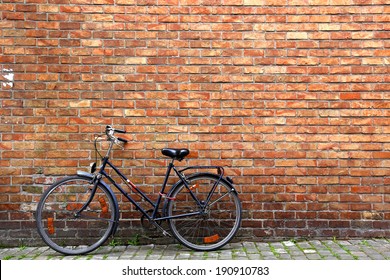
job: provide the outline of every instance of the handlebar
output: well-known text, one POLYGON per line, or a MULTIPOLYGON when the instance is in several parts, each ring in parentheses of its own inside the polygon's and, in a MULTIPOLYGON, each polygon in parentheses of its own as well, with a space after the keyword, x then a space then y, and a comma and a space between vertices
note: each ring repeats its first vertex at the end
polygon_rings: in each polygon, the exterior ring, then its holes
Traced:
POLYGON ((114 132, 125 134, 127 132, 124 130, 114 129, 114 132))
POLYGON ((125 134, 126 132, 125 130, 115 129, 112 127, 108 125, 107 127, 106 125, 106 130, 105 132, 109 140, 116 142, 116 140, 120 141, 124 143, 128 143, 128 140, 119 137, 115 137, 114 135, 115 131, 116 133, 120 133, 125 134))

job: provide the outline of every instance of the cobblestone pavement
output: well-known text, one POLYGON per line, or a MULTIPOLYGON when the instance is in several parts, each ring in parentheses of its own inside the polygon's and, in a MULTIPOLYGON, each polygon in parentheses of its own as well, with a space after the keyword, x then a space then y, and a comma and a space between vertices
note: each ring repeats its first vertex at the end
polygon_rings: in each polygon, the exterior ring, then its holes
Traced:
POLYGON ((195 260, 213 259, 214 260, 275 260, 330 260, 390 260, 390 240, 386 239, 370 239, 368 240, 320 240, 265 242, 250 242, 232 243, 217 251, 209 252, 200 252, 192 251, 180 245, 175 244, 169 245, 118 246, 104 246, 87 255, 79 256, 64 256, 55 252, 48 247, 30 247, 8 248, 0 249, 0 259, 5 260, 59 260, 74 259, 87 260, 91 259, 96 260, 184 260, 188 259, 195 260))

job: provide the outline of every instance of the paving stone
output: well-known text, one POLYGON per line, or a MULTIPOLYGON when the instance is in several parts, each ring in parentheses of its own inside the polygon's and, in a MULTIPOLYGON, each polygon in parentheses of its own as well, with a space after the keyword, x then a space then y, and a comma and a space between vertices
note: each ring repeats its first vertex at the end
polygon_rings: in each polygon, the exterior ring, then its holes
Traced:
POLYGON ((384 256, 379 254, 373 254, 369 256, 372 260, 383 260, 384 258, 384 256))
POLYGON ((270 256, 263 258, 266 260, 278 260, 279 258, 274 255, 270 255, 270 256))
POLYGON ((60 259, 65 260, 74 260, 78 257, 76 256, 64 256, 60 259))
POLYGON ((323 259, 327 260, 339 260, 337 257, 333 256, 327 256, 327 257, 323 259))
POLYGON ((308 254, 310 255, 306 255, 307 259, 312 260, 321 260, 322 258, 320 255, 316 254, 308 254))
POLYGON ((386 260, 387 259, 390 260, 390 252, 383 252, 382 254, 386 260))
POLYGON ((107 259, 107 255, 95 255, 91 258, 94 260, 106 260, 107 259))
POLYGON ((348 241, 353 245, 362 245, 364 242, 361 240, 355 240, 353 239, 348 241))
POLYGON ((247 255, 249 260, 263 260, 264 258, 264 257, 258 254, 249 254, 247 255))
POLYGON ((237 249, 242 248, 243 244, 242 246, 242 243, 230 243, 226 245, 225 245, 222 250, 237 249))
POLYGON ((207 252, 207 257, 204 258, 206 259, 218 259, 219 254, 215 252, 207 252))
POLYGON ((305 249, 302 251, 306 254, 312 254, 317 253, 317 251, 313 249, 305 249))
POLYGON ((109 254, 111 255, 106 256, 104 260, 118 260, 119 258, 119 256, 113 255, 109 254))
POLYGON ((234 252, 233 254, 234 258, 247 257, 247 254, 245 252, 241 251, 242 252, 234 252))
POLYGON ((151 254, 146 257, 146 260, 159 260, 161 258, 161 254, 155 253, 157 254, 151 254))
POLYGON ((200 260, 204 259, 204 252, 193 252, 190 257, 191 260, 200 260))
POLYGON ((262 251, 261 254, 265 256, 274 256, 274 253, 270 251, 262 251))
POLYGON ((300 252, 290 252, 290 254, 292 257, 293 258, 299 258, 301 257, 306 258, 306 255, 304 253, 300 252))
POLYGON ((175 259, 181 260, 190 259, 191 255, 190 253, 186 252, 178 252, 175 259))
POLYGON ((165 251, 163 252, 162 253, 162 258, 160 259, 175 259, 177 252, 171 251, 165 251))
POLYGON ((0 259, 9 258, 9 256, 12 256, 7 252, 10 252, 11 249, 7 248, 3 249, 1 249, 0 252, 0 259))
POLYGON ((288 254, 280 254, 279 259, 285 260, 289 260, 292 259, 292 256, 288 254))
POLYGON ((299 242, 299 247, 303 249, 311 249, 312 247, 312 245, 308 242, 299 242))
POLYGON ((219 259, 233 259, 233 252, 231 251, 222 251, 218 256, 219 259))
POLYGON ((275 248, 275 252, 279 254, 284 254, 288 252, 283 248, 275 248))
POLYGON ((338 244, 341 245, 345 246, 349 246, 352 244, 350 242, 346 240, 341 240, 343 241, 338 241, 338 244))
POLYGON ((10 248, 8 249, 1 249, 5 251, 1 253, 0 254, 1 258, 4 259, 17 259, 17 258, 20 254, 20 249, 18 248, 10 248))
POLYGON ((332 252, 331 252, 328 250, 321 249, 317 251, 319 255, 320 254, 322 256, 333 256, 332 252))
POLYGON ((297 242, 288 241, 265 243, 267 242, 252 242, 232 243, 217 251, 209 252, 200 252, 192 251, 178 244, 162 245, 124 246, 104 246, 93 252, 87 255, 77 256, 64 256, 52 250, 48 247, 4 248, 0 250, 0 259, 23 259, 30 260, 34 259, 43 260, 112 260, 121 259, 144 260, 171 260, 175 259, 182 260, 188 259, 195 260, 211 259, 228 260, 240 260, 244 259, 253 260, 301 259, 332 260, 339 259, 350 260, 357 259, 361 260, 368 259, 390 259, 390 242, 385 239, 359 240, 313 240, 297 242))
POLYGON ((283 245, 287 247, 293 247, 297 245, 293 242, 291 241, 285 241, 281 243, 283 244, 283 245))
POLYGON ((345 260, 353 260, 354 259, 353 256, 352 256, 348 254, 341 254, 339 255, 340 259, 345 260))
POLYGON ((254 246, 255 247, 244 247, 246 248, 246 252, 249 254, 259 254, 259 252, 258 248, 254 246))
POLYGON ((350 251, 351 255, 359 257, 363 257, 367 256, 364 252, 360 251, 351 251, 351 253, 350 251))
POLYGON ((87 255, 83 255, 81 256, 77 256, 73 259, 76 260, 87 260, 91 259, 91 256, 87 255))
POLYGON ((91 253, 94 255, 102 255, 109 254, 113 249, 113 247, 109 246, 104 246, 99 248, 94 252, 91 253))
POLYGON ((122 251, 126 250, 127 246, 116 246, 112 248, 111 253, 120 252, 124 252, 122 251))

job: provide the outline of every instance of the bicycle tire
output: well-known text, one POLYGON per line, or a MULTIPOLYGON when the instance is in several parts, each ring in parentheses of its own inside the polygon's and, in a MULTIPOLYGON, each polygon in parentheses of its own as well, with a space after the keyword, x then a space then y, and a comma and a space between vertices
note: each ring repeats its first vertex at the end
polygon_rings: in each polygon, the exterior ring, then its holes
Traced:
POLYGON ((38 233, 46 244, 54 250, 66 255, 80 255, 88 253, 96 249, 104 243, 110 236, 113 230, 116 219, 116 206, 112 196, 105 186, 99 183, 92 201, 78 218, 75 214, 85 203, 88 199, 94 187, 91 182, 91 178, 80 175, 76 175, 67 177, 55 183, 44 192, 38 204, 36 212, 36 220, 38 233))
POLYGON ((183 182, 179 183, 170 193, 166 207, 166 215, 171 216, 195 213, 202 207, 197 204, 196 200, 192 197, 191 192, 204 204, 206 211, 202 214, 187 217, 173 218, 168 220, 169 226, 173 235, 179 242, 187 247, 197 251, 210 251, 218 249, 227 244, 235 235, 240 227, 242 210, 241 203, 235 190, 228 182, 223 179, 218 182, 219 176, 208 173, 200 173, 193 176, 186 177, 190 187, 188 189, 183 182), (214 184, 217 184, 209 202, 205 207, 207 197, 214 184))

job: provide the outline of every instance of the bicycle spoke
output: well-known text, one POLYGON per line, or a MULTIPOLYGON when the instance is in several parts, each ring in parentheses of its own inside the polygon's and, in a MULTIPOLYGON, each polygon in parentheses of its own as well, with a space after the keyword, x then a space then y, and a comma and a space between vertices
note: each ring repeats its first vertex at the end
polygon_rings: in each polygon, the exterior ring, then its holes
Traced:
POLYGON ((111 219, 96 217, 89 216, 85 215, 81 215, 78 217, 90 220, 95 220, 106 221, 112 223, 116 222, 114 221, 116 220, 111 219))
POLYGON ((222 199, 226 196, 230 194, 232 191, 230 191, 226 193, 220 197, 216 200, 209 204, 208 203, 208 207, 210 207, 221 200, 222 199))
POLYGON ((93 197, 91 197, 91 186, 90 178, 79 176, 72 176, 64 179, 54 184, 45 192, 40 201, 37 208, 37 224, 39 233, 47 244, 55 250, 64 254, 83 254, 95 249, 103 243, 109 237, 116 220, 115 217, 115 207, 111 195, 99 184, 93 197), (86 207, 79 215, 78 212, 82 207, 86 207))
POLYGON ((169 220, 169 222, 172 232, 177 239, 186 246, 196 250, 214 250, 226 244, 235 234, 239 228, 241 216, 241 206, 236 193, 230 186, 224 184, 222 180, 207 174, 201 174, 189 180, 189 185, 194 187, 191 188, 192 194, 190 194, 186 187, 182 185, 176 188, 173 192, 172 196, 176 199, 168 202, 168 215, 170 216, 178 213, 179 208, 180 214, 189 213, 201 209, 199 215, 188 217, 180 217, 176 219, 169 220), (201 204, 196 203, 193 197, 194 195, 201 204), (213 193, 209 193, 212 188, 213 193), (209 200, 205 206, 206 200, 209 200))

